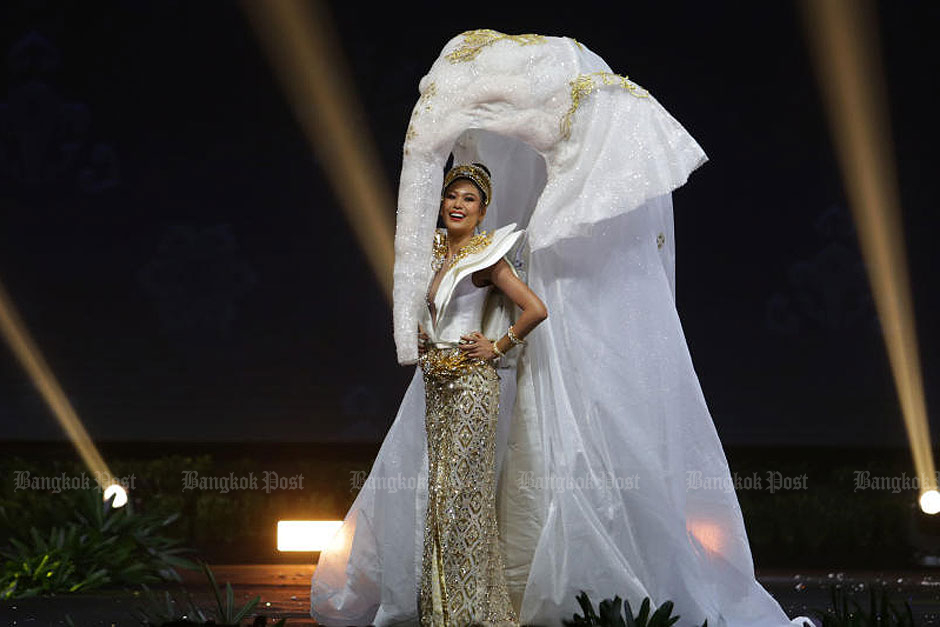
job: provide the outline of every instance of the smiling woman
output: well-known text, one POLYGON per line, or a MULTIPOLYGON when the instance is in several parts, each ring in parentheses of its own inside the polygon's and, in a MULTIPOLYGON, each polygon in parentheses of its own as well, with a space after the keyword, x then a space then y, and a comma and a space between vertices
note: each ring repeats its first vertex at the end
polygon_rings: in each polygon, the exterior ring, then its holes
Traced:
POLYGON ((500 379, 493 364, 548 316, 544 304, 511 270, 504 258, 523 232, 505 228, 490 236, 478 231, 493 193, 489 170, 481 164, 454 166, 445 177, 440 213, 446 228, 437 231, 434 244, 434 275, 427 294, 426 330, 419 324, 419 355, 425 383, 428 467, 428 491, 419 592, 419 613, 421 625, 518 624, 517 614, 510 601, 499 544, 496 510, 496 441, 499 413, 500 379), (494 286, 523 311, 521 317, 498 339, 491 340, 481 333, 486 299, 494 286))

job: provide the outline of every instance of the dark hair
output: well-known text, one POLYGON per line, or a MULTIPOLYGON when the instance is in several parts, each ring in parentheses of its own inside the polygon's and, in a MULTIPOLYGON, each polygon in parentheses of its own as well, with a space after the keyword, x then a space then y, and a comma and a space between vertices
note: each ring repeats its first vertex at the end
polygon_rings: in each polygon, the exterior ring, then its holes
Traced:
POLYGON ((483 164, 478 162, 474 162, 472 165, 478 166, 486 172, 487 176, 492 177, 492 175, 488 167, 483 164))
MULTIPOLYGON (((454 154, 450 153, 446 162, 443 169, 444 174, 450 171, 453 167, 455 159, 454 154)), ((492 178, 492 174, 488 167, 479 162, 475 162, 471 164, 482 168, 486 172, 487 176, 492 178)))

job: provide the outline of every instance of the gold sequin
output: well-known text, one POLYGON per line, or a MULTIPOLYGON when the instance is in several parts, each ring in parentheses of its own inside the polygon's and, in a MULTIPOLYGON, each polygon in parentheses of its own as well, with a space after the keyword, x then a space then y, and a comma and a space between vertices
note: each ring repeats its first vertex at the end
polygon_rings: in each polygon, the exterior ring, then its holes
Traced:
POLYGON ((410 143, 417 135, 414 125, 415 120, 420 114, 432 111, 432 100, 437 94, 436 84, 432 81, 421 95, 411 114, 411 118, 406 133, 404 147, 404 154, 410 154, 410 143))
POLYGON ((423 107, 424 112, 432 110, 431 100, 437 95, 436 82, 431 82, 425 91, 420 97, 418 103, 418 107, 423 107))
MULTIPOLYGON (((508 593, 499 542, 495 505, 495 443, 499 403, 499 377, 493 365, 485 360, 475 361, 455 376, 451 373, 440 374, 422 366, 426 393, 426 431, 428 446, 428 506, 426 511, 421 578, 418 594, 421 627, 464 627, 473 624, 518 626, 517 618, 508 593)), ((457 347, 440 349, 431 347, 428 352, 445 354, 432 359, 451 359, 457 347)))
POLYGON ((602 86, 618 86, 635 96, 641 98, 649 97, 649 92, 630 80, 626 76, 605 72, 596 72, 588 74, 582 74, 570 81, 571 91, 571 105, 561 121, 562 138, 566 139, 570 136, 572 119, 584 98, 602 86))
POLYGON ((419 362, 424 372, 439 377, 456 377, 480 365, 480 358, 474 358, 461 351, 429 350, 419 357, 419 362))
POLYGON ((533 34, 509 35, 488 29, 479 29, 462 33, 463 41, 461 45, 446 55, 447 59, 454 63, 471 61, 479 54, 482 49, 498 41, 509 40, 522 45, 530 45, 545 42, 545 36, 533 34))
MULTIPOLYGON (((454 265, 461 259, 467 256, 484 250, 492 241, 492 236, 486 230, 472 236, 468 242, 462 247, 457 252, 451 260, 449 265, 454 265)), ((432 268, 436 271, 440 269, 443 264, 447 254, 447 234, 446 230, 440 229, 435 232, 435 238, 433 243, 432 268)))

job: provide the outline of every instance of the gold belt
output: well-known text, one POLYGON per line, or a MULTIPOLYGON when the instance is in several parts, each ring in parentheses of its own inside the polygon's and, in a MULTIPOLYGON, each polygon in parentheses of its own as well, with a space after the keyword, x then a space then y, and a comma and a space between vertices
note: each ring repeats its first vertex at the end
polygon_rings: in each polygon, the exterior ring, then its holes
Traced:
POLYGON ((419 357, 419 362, 425 375, 429 375, 441 377, 457 377, 467 372, 471 369, 489 363, 486 359, 470 356, 456 347, 441 348, 429 346, 423 355, 419 357))

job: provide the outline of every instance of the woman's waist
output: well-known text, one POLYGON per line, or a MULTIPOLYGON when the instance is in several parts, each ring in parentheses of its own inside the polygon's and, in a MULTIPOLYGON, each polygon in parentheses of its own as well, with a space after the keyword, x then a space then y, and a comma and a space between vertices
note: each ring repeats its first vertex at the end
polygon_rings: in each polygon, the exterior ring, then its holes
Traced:
POLYGON ((466 373, 475 368, 486 367, 495 367, 490 360, 471 356, 462 349, 459 341, 431 341, 426 344, 424 354, 419 357, 419 363, 425 374, 440 376, 458 376, 466 373))
POLYGON ((480 325, 472 326, 463 325, 459 326, 431 326, 428 330, 428 345, 442 349, 453 348, 463 344, 462 337, 470 334, 474 332, 481 332, 480 325))

